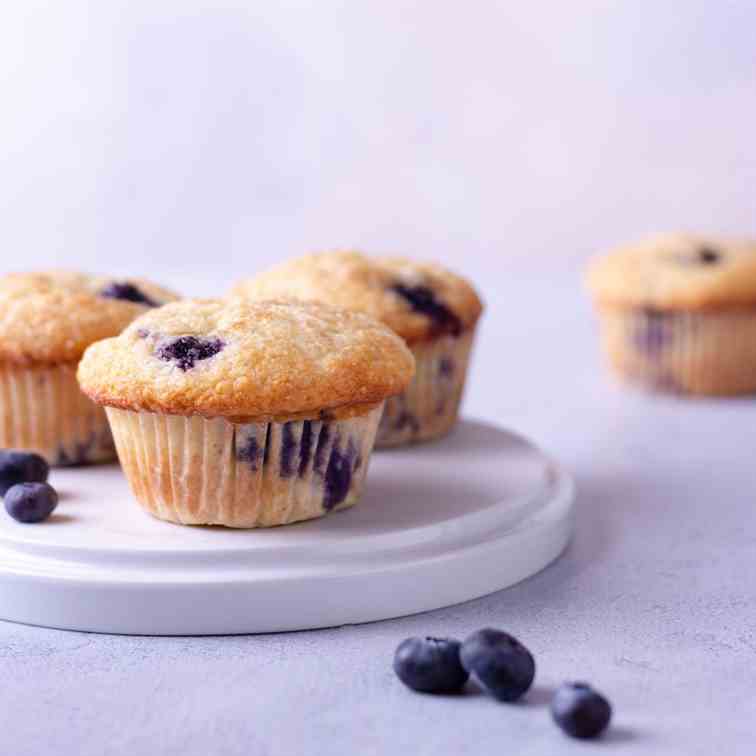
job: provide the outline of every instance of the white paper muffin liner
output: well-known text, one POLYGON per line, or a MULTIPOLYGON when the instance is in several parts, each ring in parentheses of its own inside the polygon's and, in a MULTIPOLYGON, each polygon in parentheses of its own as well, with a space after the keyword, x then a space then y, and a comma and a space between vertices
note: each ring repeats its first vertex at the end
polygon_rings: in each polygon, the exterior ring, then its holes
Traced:
POLYGON ((381 405, 361 415, 339 420, 298 420, 287 422, 236 424, 224 418, 207 419, 200 416, 181 416, 106 408, 120 460, 135 497, 148 512, 158 518, 176 523, 221 525, 238 528, 267 527, 320 517, 332 511, 349 507, 357 501, 361 493, 382 409, 381 405))
POLYGON ((388 399, 377 435, 376 448, 384 448, 439 438, 449 432, 457 420, 464 389, 474 338, 474 327, 457 337, 448 335, 410 346, 416 361, 415 376, 406 390, 400 395, 388 399))
POLYGON ((63 466, 103 462, 115 459, 115 450, 105 412, 82 393, 76 379, 76 364, 64 364, 48 366, 32 366, 0 365, 0 447, 34 451, 44 456, 51 465, 63 466))
POLYGON ((649 390, 680 394, 731 395, 756 393, 756 310, 708 311, 701 312, 669 311, 654 309, 600 307, 600 316, 603 347, 613 372, 623 380, 649 390))

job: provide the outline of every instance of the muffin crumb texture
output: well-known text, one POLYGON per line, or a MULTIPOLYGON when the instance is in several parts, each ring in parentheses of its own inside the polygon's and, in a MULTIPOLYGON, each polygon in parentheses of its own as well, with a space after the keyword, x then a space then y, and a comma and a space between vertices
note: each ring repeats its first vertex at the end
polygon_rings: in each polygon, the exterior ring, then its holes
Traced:
POLYGON ((336 251, 309 255, 283 263, 252 278, 241 281, 232 289, 232 294, 258 300, 286 297, 318 302, 366 313, 385 324, 410 344, 450 334, 456 336, 475 325, 482 311, 482 304, 475 291, 466 280, 435 264, 419 262, 403 258, 371 257, 355 251, 336 251))
POLYGON ((142 279, 121 280, 65 271, 14 273, 0 277, 0 362, 20 364, 51 364, 76 362, 90 343, 118 334, 133 320, 148 308, 172 301, 178 298, 171 292, 142 279))
POLYGON ((588 271, 588 285, 594 298, 604 307, 655 307, 667 310, 684 310, 736 309, 756 306, 756 242, 745 240, 731 240, 681 234, 656 235, 636 244, 622 247, 594 261, 588 271))
POLYGON ((221 416, 243 420, 268 420, 278 418, 313 419, 326 410, 349 414, 355 406, 362 413, 404 389, 414 373, 414 358, 401 340, 382 325, 361 314, 300 302, 273 302, 255 303, 239 300, 185 300, 146 313, 117 337, 99 342, 87 350, 79 368, 79 381, 86 394, 100 404, 127 409, 183 415, 221 416))

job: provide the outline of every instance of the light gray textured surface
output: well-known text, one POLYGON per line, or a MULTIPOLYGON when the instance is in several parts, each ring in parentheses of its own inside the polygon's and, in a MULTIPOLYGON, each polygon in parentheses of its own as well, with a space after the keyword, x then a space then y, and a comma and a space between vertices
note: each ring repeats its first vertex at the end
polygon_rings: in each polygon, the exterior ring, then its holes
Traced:
POLYGON ((711 756, 747 753, 756 731, 756 586, 756 516, 753 454, 756 447, 756 402, 746 400, 693 402, 646 397, 614 388, 600 373, 589 312, 573 276, 542 273, 518 277, 516 286, 504 283, 483 330, 468 403, 469 414, 485 414, 532 436, 574 470, 580 487, 577 536, 565 556, 543 573, 507 591, 457 607, 393 621, 321 631, 251 637, 178 638, 110 637, 0 624, 0 648, 4 683, 0 688, 0 752, 17 756, 131 754, 233 755, 336 754, 565 754, 591 752, 711 756), (537 685, 523 705, 507 706, 476 695, 437 699, 408 692, 394 679, 390 665, 394 646, 408 634, 431 633, 461 636, 485 624, 510 629, 532 648, 538 663, 537 685), (612 731, 601 746, 567 741, 549 721, 546 705, 550 691, 561 679, 578 677, 592 681, 610 697, 617 713, 612 731), (531 317, 526 328, 521 315, 527 307, 531 317), (544 310, 531 306, 536 301, 550 303, 544 310))

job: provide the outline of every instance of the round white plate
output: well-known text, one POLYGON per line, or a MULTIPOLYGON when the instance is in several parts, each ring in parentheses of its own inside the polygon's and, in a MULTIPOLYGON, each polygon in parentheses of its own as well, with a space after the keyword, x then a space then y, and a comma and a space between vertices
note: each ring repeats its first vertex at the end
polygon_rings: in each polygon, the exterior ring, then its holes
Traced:
POLYGON ((23 526, 0 511, 0 619, 77 630, 134 634, 221 634, 295 630, 379 620, 429 610, 468 600, 510 586, 542 569, 562 552, 571 534, 574 487, 568 475, 526 440, 491 425, 466 420, 446 440, 403 450, 374 452, 364 497, 356 507, 315 521, 266 530, 245 531, 206 527, 184 527, 155 520, 138 508, 117 466, 52 471, 51 481, 62 495, 59 507, 47 523, 23 526))

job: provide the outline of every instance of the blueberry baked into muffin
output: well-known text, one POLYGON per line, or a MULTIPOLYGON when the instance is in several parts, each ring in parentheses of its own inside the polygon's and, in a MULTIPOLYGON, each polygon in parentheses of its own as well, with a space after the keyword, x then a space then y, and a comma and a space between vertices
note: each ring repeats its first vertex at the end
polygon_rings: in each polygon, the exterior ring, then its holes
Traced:
POLYGON ((588 272, 588 284, 600 316, 603 344, 611 366, 622 379, 648 389, 685 394, 732 395, 756 392, 756 242, 719 239, 678 234, 653 237, 635 245, 622 248, 594 262, 588 272))
POLYGON ((467 281, 437 265, 398 258, 370 257, 352 250, 309 255, 277 266, 255 277, 238 282, 231 294, 257 300, 284 297, 320 302, 367 313, 385 324, 405 340, 414 355, 417 367, 415 378, 405 392, 389 400, 378 431, 377 446, 384 447, 437 438, 447 433, 456 421, 465 383, 476 325, 482 311, 482 304, 475 291, 467 281))
POLYGON ((119 336, 92 345, 86 352, 77 373, 83 390, 92 400, 106 407, 122 466, 139 503, 155 517, 183 524, 213 524, 241 528, 272 526, 313 518, 353 505, 360 495, 384 400, 406 389, 415 367, 411 353, 394 333, 369 317, 316 304, 296 302, 250 302, 239 300, 185 300, 145 313, 119 336))
POLYGON ((117 334, 135 318, 149 308, 177 298, 173 293, 143 280, 117 280, 78 273, 60 271, 10 274, 0 277, 0 447, 28 450, 41 454, 53 465, 94 463, 114 459, 115 450, 104 412, 81 393, 75 375, 78 362, 86 347, 95 341, 117 334))

